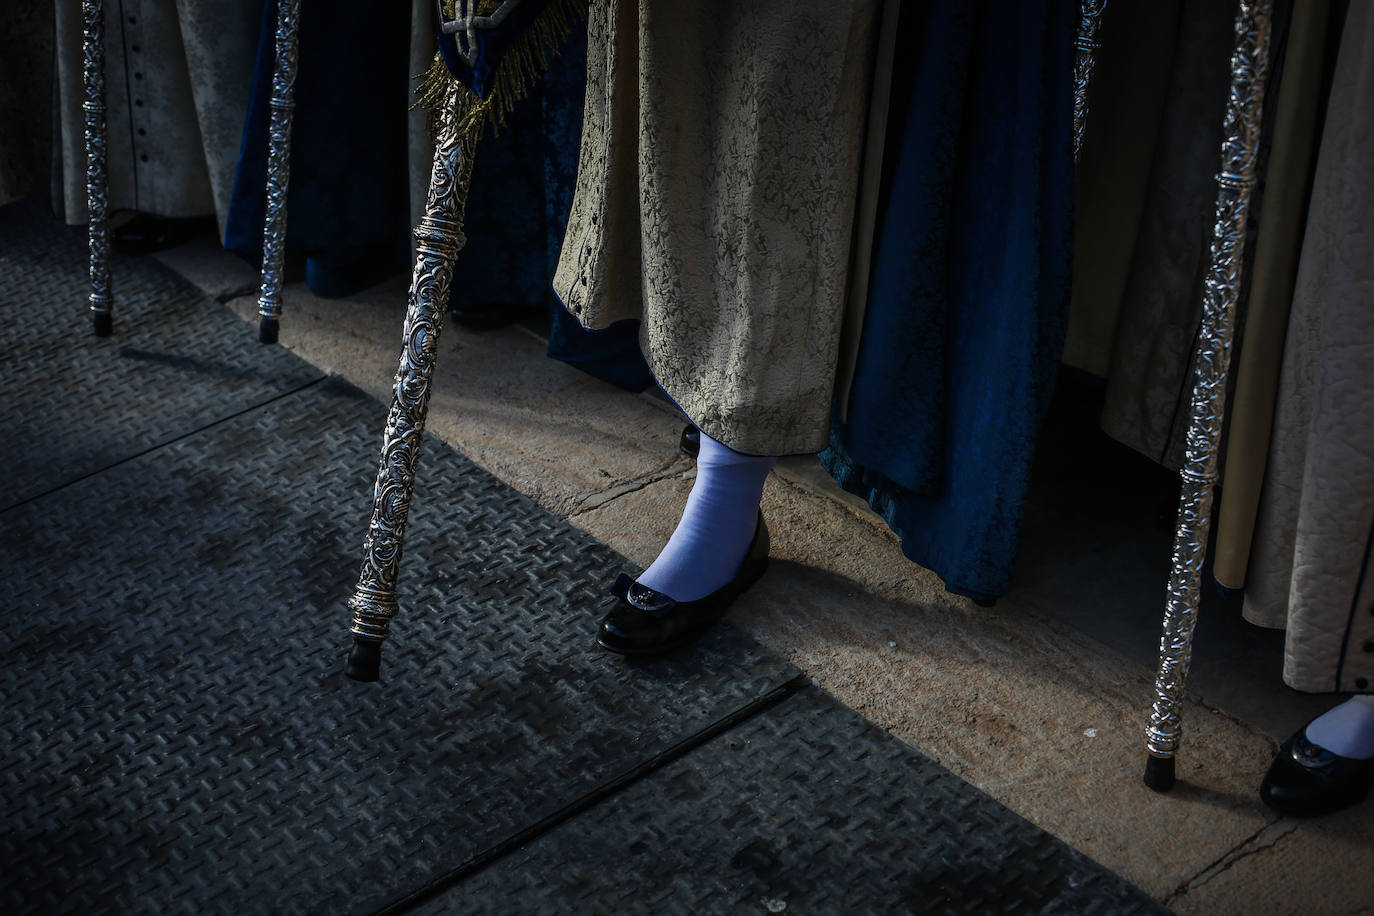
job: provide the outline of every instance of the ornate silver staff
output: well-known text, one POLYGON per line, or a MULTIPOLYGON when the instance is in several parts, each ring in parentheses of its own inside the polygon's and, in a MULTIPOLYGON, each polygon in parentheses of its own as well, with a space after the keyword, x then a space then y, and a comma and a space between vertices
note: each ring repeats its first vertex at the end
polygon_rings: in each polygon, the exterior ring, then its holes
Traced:
POLYGON ((297 63, 299 0, 279 0, 276 38, 267 168, 265 220, 264 224, 259 336, 262 343, 274 343, 278 341, 286 225, 286 201, 289 185, 290 145, 297 63))
POLYGON ((1088 94, 1095 65, 1096 53, 1100 45, 1098 39, 1101 17, 1107 0, 1082 0, 1080 7, 1080 18, 1075 45, 1074 90, 1074 160, 1076 165, 1080 158, 1088 107, 1088 94))
POLYGON ((107 141, 104 68, 104 25, 103 0, 83 0, 84 37, 83 54, 85 137, 87 160, 88 228, 91 291, 89 297, 95 335, 100 338, 112 335, 112 303, 109 253, 107 174, 107 141))
POLYGON ((454 82, 445 99, 425 215, 414 233, 418 244, 403 338, 403 344, 374 492, 374 505, 364 547, 365 556, 356 590, 350 601, 354 642, 345 673, 359 681, 376 681, 379 676, 381 644, 388 635, 390 621, 397 611, 396 587, 403 542, 425 423, 438 339, 444 319, 454 259, 465 242, 461 229, 478 131, 460 131, 474 97, 454 82))
POLYGON ((1235 24, 1236 43, 1231 60, 1231 84, 1224 122, 1224 136, 1209 266, 1204 285, 1202 323, 1195 358, 1195 377, 1180 500, 1151 723, 1146 732, 1149 756, 1144 777, 1145 785, 1163 792, 1175 783, 1175 754, 1180 742, 1180 709, 1188 674, 1209 530, 1220 439, 1250 197, 1256 178, 1256 160, 1269 51, 1271 19, 1271 0, 1241 0, 1235 24))

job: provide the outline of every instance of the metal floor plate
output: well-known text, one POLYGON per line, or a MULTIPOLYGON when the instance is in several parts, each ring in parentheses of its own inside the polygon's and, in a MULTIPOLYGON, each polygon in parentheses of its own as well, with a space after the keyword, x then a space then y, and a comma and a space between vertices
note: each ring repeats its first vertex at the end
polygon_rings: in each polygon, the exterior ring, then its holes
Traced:
POLYGON ((16 504, 317 379, 323 374, 280 348, 259 344, 255 329, 150 258, 112 258, 115 336, 94 338, 88 302, 87 248, 84 228, 63 226, 29 202, 0 207, 0 352, 4 353, 5 369, 0 378, 0 461, 6 469, 0 509, 16 504))
POLYGON ((798 913, 809 914, 1164 914, 1170 912, 1133 886, 1034 826, 814 688, 807 688, 491 865, 418 907, 425 916, 444 914, 798 913))
MULTIPOLYGON (((633 668, 591 646, 606 578, 623 562, 612 551, 513 491, 440 442, 427 442, 402 572, 401 613, 384 655, 382 683, 362 685, 343 678, 348 597, 356 580, 385 408, 348 385, 328 379, 3 512, 0 563, 10 615, 0 641, 1 748, 0 908, 7 912, 370 912, 566 808, 794 678, 797 672, 726 629, 676 659, 633 668)), ((42 462, 43 442, 23 440, 8 447, 42 462)))
POLYGON ((0 312, 4 317, 4 457, 17 482, 0 507, 0 573, 9 612, 0 640, 0 907, 5 912, 366 913, 389 907, 491 912, 752 911, 1152 912, 1148 899, 852 713, 808 689, 791 696, 798 672, 724 626, 674 658, 633 666, 593 648, 591 639, 618 556, 432 439, 425 447, 402 571, 401 610, 384 653, 382 683, 362 685, 343 678, 348 598, 356 579, 386 407, 275 348, 258 345, 249 327, 149 261, 118 262, 115 339, 90 337, 80 237, 32 210, 0 209, 0 312))

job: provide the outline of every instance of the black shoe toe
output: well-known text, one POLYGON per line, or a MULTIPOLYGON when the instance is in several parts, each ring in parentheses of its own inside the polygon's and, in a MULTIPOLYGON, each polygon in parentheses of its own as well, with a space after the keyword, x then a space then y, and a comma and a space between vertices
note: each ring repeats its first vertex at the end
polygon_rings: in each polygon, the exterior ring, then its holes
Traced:
POLYGON ((1273 809, 1287 815, 1309 817, 1331 813, 1355 804, 1364 798, 1374 780, 1374 759, 1353 759, 1340 756, 1307 740, 1305 726, 1284 742, 1261 785, 1260 794, 1263 801, 1273 809))
POLYGON ((692 602, 677 602, 667 596, 634 582, 629 575, 622 573, 611 588, 616 602, 602 620, 597 637, 597 644, 611 652, 631 656, 651 656, 664 654, 696 640, 725 615, 733 601, 758 579, 766 569, 770 542, 768 531, 760 513, 755 534, 745 558, 734 578, 711 594, 692 602))

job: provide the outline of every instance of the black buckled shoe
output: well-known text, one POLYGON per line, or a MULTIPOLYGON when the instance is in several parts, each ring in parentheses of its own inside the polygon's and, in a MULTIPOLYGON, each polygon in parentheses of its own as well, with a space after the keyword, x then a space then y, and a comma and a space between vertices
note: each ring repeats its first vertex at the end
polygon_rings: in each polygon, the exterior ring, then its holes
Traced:
POLYGON ((692 602, 677 602, 667 596, 634 582, 632 577, 622 572, 611 589, 618 601, 601 623, 596 642, 603 648, 615 653, 630 656, 654 656, 672 651, 697 639, 724 616, 733 601, 763 575, 767 565, 770 540, 768 531, 760 512, 753 539, 739 570, 733 579, 711 594, 692 602))
POLYGON ((1305 726, 1285 741, 1267 773, 1260 790, 1261 799, 1276 811, 1288 815, 1308 817, 1330 813, 1352 805, 1364 798, 1374 781, 1374 759, 1355 759, 1340 756, 1308 740, 1305 726))

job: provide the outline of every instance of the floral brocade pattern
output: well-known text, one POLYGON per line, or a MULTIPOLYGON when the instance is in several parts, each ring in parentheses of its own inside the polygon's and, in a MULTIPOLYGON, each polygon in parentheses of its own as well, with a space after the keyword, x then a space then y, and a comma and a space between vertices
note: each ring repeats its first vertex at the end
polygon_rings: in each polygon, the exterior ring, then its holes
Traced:
POLYGON ((678 4, 656 0, 592 3, 588 24, 588 86, 576 192, 555 280, 556 293, 586 328, 604 328, 619 320, 642 318, 641 347, 659 383, 704 431, 738 451, 762 455, 813 452, 825 448, 845 297, 877 24, 878 2, 829 3, 799 2, 678 4))

